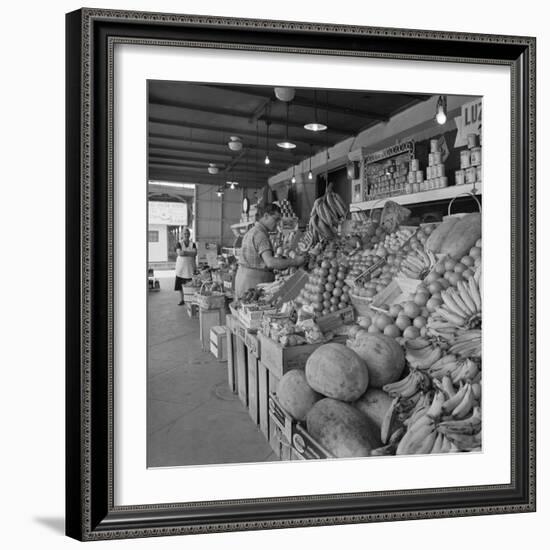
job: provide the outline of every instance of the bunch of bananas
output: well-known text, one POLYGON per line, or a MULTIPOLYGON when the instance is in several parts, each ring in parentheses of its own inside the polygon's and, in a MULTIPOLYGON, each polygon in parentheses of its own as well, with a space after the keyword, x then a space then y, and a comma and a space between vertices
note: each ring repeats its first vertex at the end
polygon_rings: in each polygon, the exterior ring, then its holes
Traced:
POLYGON ((440 346, 433 344, 430 340, 423 338, 419 338, 405 341, 405 348, 406 358, 409 364, 413 367, 421 370, 425 370, 429 368, 437 361, 441 358, 443 352, 440 346))
POLYGON ((347 212, 347 208, 339 195, 331 190, 333 184, 329 184, 326 193, 315 201, 310 216, 309 229, 312 233, 314 242, 324 239, 331 239, 335 238, 338 224, 345 218, 347 212))
POLYGON ((420 338, 406 343, 406 355, 410 368, 409 374, 403 379, 394 383, 385 385, 382 389, 394 398, 382 421, 380 437, 384 446, 374 450, 373 455, 400 454, 424 454, 477 450, 481 444, 481 413, 479 404, 481 400, 481 373, 479 361, 449 353, 444 355, 440 348, 427 339, 420 338))
POLYGON ((450 394, 442 386, 434 393, 429 407, 423 406, 417 409, 411 416, 407 424, 407 428, 395 450, 395 454, 427 454, 476 450, 480 448, 481 442, 481 410, 479 404, 481 389, 479 383, 465 382, 456 392, 451 384, 454 393, 450 394))
POLYGON ((450 287, 441 293, 443 303, 440 307, 436 309, 435 313, 450 325, 460 329, 475 329, 481 327, 481 297, 478 284, 473 276, 467 282, 463 281, 459 281, 456 288, 450 287))
POLYGON ((465 358, 472 357, 481 358, 481 329, 472 329, 464 332, 458 335, 449 349, 449 352, 465 358))
POLYGON ((431 251, 425 251, 422 247, 418 247, 415 249, 410 251, 402 261, 400 266, 401 272, 405 277, 422 280, 431 272, 436 263, 436 259, 434 255, 431 251))

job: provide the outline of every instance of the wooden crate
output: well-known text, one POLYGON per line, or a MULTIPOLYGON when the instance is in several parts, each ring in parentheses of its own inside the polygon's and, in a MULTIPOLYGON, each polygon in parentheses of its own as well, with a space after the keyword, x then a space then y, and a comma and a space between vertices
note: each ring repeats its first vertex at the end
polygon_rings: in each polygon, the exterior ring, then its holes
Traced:
POLYGON ((279 428, 280 432, 289 443, 292 438, 292 425, 296 422, 283 408, 278 400, 275 392, 271 391, 269 395, 269 413, 270 417, 278 428, 279 428))
POLYGON ((265 438, 269 441, 269 371, 266 366, 260 360, 258 363, 258 415, 260 431, 262 432, 265 438))
MULTIPOLYGON (((268 414, 268 438, 270 445, 279 458, 281 455, 280 439, 282 434, 280 429, 270 414, 268 414)), ((271 371, 268 371, 268 411, 269 409, 269 394, 277 392, 280 379, 274 375, 271 371)))
POLYGON ((211 353, 215 356, 218 361, 226 361, 227 359, 226 327, 221 325, 213 326, 210 331, 210 349, 211 353))
POLYGON ((209 351, 210 347, 210 331, 213 326, 221 325, 223 321, 222 309, 213 309, 207 310, 200 308, 199 309, 200 338, 203 351, 209 351))
POLYGON ((318 318, 315 321, 323 333, 334 330, 340 327, 344 324, 348 324, 354 322, 354 309, 351 305, 345 308, 318 318))
POLYGON ((257 425, 259 424, 259 403, 258 399, 259 395, 259 389, 258 387, 259 381, 258 377, 259 373, 258 358, 247 345, 247 373, 248 381, 247 379, 248 407, 249 415, 254 423, 257 425))
POLYGON ((308 433, 304 426, 299 423, 293 423, 292 430, 291 445, 297 455, 304 459, 313 459, 334 458, 334 456, 329 452, 308 433))
POLYGON ((260 333, 258 334, 260 345, 261 360, 278 380, 288 371, 299 368, 304 368, 308 357, 322 344, 307 344, 283 348, 280 344, 260 333))
POLYGON ((234 394, 237 390, 236 381, 236 360, 235 353, 236 353, 234 341, 235 337, 232 332, 233 316, 228 314, 226 317, 226 334, 227 356, 227 378, 229 387, 234 394))
POLYGON ((245 331, 239 321, 235 321, 233 330, 236 337, 235 340, 236 377, 237 377, 237 393, 241 402, 242 402, 245 407, 248 407, 248 377, 247 354, 244 336, 244 331, 241 337, 241 330, 245 331))
POLYGON ((199 314, 199 309, 197 305, 192 303, 187 303, 186 302, 185 307, 187 313, 190 318, 198 318, 199 314))
POLYGON ((257 359, 260 359, 260 342, 257 334, 249 331, 245 335, 245 343, 248 349, 248 352, 253 354, 257 359))

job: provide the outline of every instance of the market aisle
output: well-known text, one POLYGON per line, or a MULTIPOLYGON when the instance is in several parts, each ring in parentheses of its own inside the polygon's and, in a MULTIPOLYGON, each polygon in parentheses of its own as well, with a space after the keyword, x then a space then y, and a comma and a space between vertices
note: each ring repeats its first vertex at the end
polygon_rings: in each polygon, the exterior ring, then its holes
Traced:
POLYGON ((271 448, 238 399, 228 388, 226 378, 226 363, 220 363, 208 352, 203 352, 200 345, 198 320, 189 318, 184 308, 176 305, 178 297, 173 290, 173 278, 166 273, 158 273, 162 291, 149 293, 149 343, 148 396, 148 463, 150 467, 268 461, 277 459, 271 448))

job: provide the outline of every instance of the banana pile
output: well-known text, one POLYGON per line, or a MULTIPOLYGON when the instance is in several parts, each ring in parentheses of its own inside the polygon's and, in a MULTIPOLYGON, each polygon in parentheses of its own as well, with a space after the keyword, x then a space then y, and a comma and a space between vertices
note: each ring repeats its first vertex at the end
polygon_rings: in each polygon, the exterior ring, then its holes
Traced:
POLYGON ((464 358, 454 353, 444 353, 441 348, 425 337, 406 342, 406 357, 409 364, 409 374, 401 380, 382 387, 394 399, 384 417, 381 428, 381 440, 384 446, 374 450, 373 455, 390 455, 425 454, 480 450, 481 444, 481 362, 470 357, 464 358))
POLYGON ((312 234, 314 243, 323 239, 332 239, 336 237, 337 226, 345 217, 347 212, 347 208, 339 195, 331 190, 333 185, 329 183, 326 193, 315 201, 310 215, 309 230, 312 234))
POLYGON ((440 338, 457 345, 456 352, 466 357, 471 350, 473 356, 479 357, 481 352, 481 332, 482 308, 479 285, 475 276, 465 281, 459 281, 456 288, 450 287, 441 293, 442 304, 427 321, 427 332, 430 336, 440 338))
POLYGON ((434 255, 431 251, 425 251, 422 247, 418 247, 415 249, 410 251, 406 257, 402 261, 400 266, 401 272, 404 276, 413 279, 424 279, 432 270, 436 263, 436 259, 434 255))

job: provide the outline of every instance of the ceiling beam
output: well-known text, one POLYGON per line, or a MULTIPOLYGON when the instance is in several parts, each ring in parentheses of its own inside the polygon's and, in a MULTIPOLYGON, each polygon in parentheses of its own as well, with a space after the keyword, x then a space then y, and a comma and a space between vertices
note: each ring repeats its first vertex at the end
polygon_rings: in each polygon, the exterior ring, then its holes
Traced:
MULTIPOLYGON (((149 179, 154 180, 160 180, 176 182, 203 184, 218 186, 223 185, 226 187, 225 181, 220 181, 219 177, 212 176, 207 173, 187 171, 183 169, 160 166, 161 167, 149 169, 149 179)), ((235 177, 239 182, 239 187, 256 187, 266 185, 268 181, 268 175, 259 174, 256 180, 255 174, 251 174, 244 178, 235 177)))
MULTIPOLYGON (((172 155, 179 158, 181 157, 176 153, 181 153, 185 155, 189 154, 198 157, 204 155, 206 160, 212 159, 209 162, 214 162, 218 160, 221 162, 232 159, 234 157, 226 147, 224 151, 218 151, 210 149, 202 149, 182 147, 164 146, 150 144, 148 150, 150 155, 155 155, 159 156, 172 155)), ((270 151, 269 155, 272 163, 280 162, 285 164, 289 159, 289 155, 282 152, 274 151, 270 151)), ((310 156, 310 150, 304 147, 303 154, 295 153, 295 156, 305 158, 310 156)), ((258 156, 258 162, 263 162, 265 151, 263 148, 261 152, 258 156)), ((256 156, 256 149, 247 145, 247 148, 252 150, 252 156, 256 156)))
MULTIPOLYGON (((295 105, 303 107, 314 108, 316 103, 318 111, 324 111, 328 110, 330 112, 381 121, 387 121, 389 117, 373 111, 342 106, 323 102, 323 100, 315 102, 297 95, 292 101, 290 105, 295 105)), ((255 97, 268 98, 273 98, 273 91, 269 91, 264 88, 258 87, 247 87, 244 89, 238 86, 225 85, 203 84, 203 86, 234 92, 255 97)), ((298 94, 300 89, 295 90, 298 94)), ((316 91, 324 91, 319 89, 316 91)))
MULTIPOLYGON (((205 157, 195 156, 183 156, 171 154, 158 153, 149 151, 149 162, 157 159, 172 160, 190 162, 196 162, 206 166, 211 163, 215 163, 219 167, 223 169, 224 166, 230 166, 233 160, 235 165, 241 161, 236 158, 227 158, 215 157, 211 155, 205 157)), ((275 161, 272 158, 270 165, 285 167, 289 165, 289 162, 275 161)), ((263 160, 257 164, 264 166, 263 160)), ((250 165, 255 165, 255 162, 249 161, 250 165)))
MULTIPOLYGON (((149 102, 149 105, 166 107, 175 110, 195 111, 208 114, 220 115, 245 120, 250 123, 259 120, 268 120, 273 124, 277 124, 285 126, 287 122, 286 118, 269 116, 261 113, 257 113, 257 110, 252 113, 247 113, 219 107, 204 107, 177 101, 154 100, 149 102)), ((302 122, 298 121, 295 114, 288 121, 289 128, 303 128, 304 124, 312 121, 308 119, 302 122)), ((329 129, 334 133, 339 133, 346 136, 353 134, 353 131, 331 124, 329 129)))
MULTIPOLYGON (((200 141, 184 138, 160 137, 160 134, 149 134, 149 150, 154 149, 161 151, 177 151, 211 155, 232 157, 231 153, 226 144, 222 144, 211 141, 202 140, 200 141), (210 147, 204 149, 191 147, 184 145, 178 146, 152 143, 151 140, 163 139, 176 142, 188 142, 195 144, 210 145, 210 147)), ((295 156, 301 156, 305 158, 321 150, 325 149, 326 144, 310 148, 308 144, 301 144, 297 143, 297 147, 293 151, 295 156)), ((275 143, 271 143, 269 153, 271 160, 279 159, 285 162, 289 157, 289 153, 276 147, 275 143)), ((261 143, 257 148, 255 144, 246 143, 246 148, 250 150, 254 151, 254 156, 257 152, 259 158, 263 158, 266 152, 265 143, 261 143)))
POLYGON ((209 174, 205 168, 205 167, 191 163, 180 163, 173 161, 164 161, 161 160, 149 163, 149 168, 158 167, 170 167, 179 170, 185 170, 190 173, 203 174, 211 178, 218 178, 227 176, 227 174, 231 174, 235 177, 240 176, 251 175, 256 173, 270 176, 275 174, 279 171, 266 169, 260 170, 256 170, 255 167, 248 170, 244 168, 234 169, 226 172, 222 171, 215 175, 209 174))
MULTIPOLYGON (((235 135, 240 137, 245 136, 256 138, 256 132, 249 130, 215 126, 203 124, 192 123, 184 121, 180 121, 155 117, 149 117, 149 123, 173 126, 180 128, 185 128, 208 131, 230 135, 235 135)), ((322 146, 326 145, 326 136, 319 139, 314 138, 306 140, 292 136, 289 137, 293 142, 298 143, 322 146)), ((286 139, 286 135, 281 133, 274 134, 270 130, 270 139, 276 141, 286 139)), ((340 138, 332 139, 329 138, 329 146, 341 140, 340 138)), ((266 133, 258 135, 258 139, 265 139, 266 133)), ((326 135, 327 131, 330 136, 330 129, 322 133, 326 135)))

